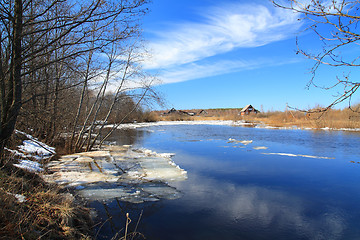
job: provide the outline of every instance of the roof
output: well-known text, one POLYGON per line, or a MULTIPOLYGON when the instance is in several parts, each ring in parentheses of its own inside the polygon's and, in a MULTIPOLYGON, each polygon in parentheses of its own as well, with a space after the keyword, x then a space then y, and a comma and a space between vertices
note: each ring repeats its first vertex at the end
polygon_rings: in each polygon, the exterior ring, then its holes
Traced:
POLYGON ((256 109, 254 108, 249 104, 250 105, 246 105, 240 112, 245 112, 248 108, 252 107, 250 108, 256 109))

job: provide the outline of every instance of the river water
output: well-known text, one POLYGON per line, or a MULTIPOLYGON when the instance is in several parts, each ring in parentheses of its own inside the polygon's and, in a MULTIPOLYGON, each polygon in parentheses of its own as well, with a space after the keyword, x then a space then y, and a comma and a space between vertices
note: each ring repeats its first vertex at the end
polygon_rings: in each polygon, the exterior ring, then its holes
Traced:
POLYGON ((233 126, 207 125, 167 125, 165 126, 151 126, 135 129, 119 130, 109 139, 115 144, 131 144, 136 147, 143 147, 159 152, 176 153, 172 160, 187 172, 188 180, 170 183, 171 187, 176 188, 181 194, 181 198, 170 200, 164 199, 159 201, 134 204, 115 199, 107 202, 97 201, 90 202, 90 207, 97 209, 97 220, 104 223, 96 227, 97 239, 110 239, 118 233, 123 234, 126 212, 132 220, 129 231, 133 231, 141 215, 137 230, 145 235, 146 239, 285 239, 360 239, 360 134, 355 132, 270 129, 233 126))

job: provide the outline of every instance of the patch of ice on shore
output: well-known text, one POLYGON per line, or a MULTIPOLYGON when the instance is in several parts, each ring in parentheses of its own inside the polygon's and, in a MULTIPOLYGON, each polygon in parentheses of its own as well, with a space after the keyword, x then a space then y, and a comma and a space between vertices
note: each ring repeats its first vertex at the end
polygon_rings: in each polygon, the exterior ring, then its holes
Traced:
POLYGON ((11 153, 15 156, 17 156, 23 158, 27 158, 27 156, 23 153, 16 150, 8 149, 9 148, 4 148, 5 150, 11 153))
MULTIPOLYGON (((132 129, 149 127, 154 126, 161 126, 184 125, 214 125, 235 126, 251 126, 257 128, 276 129, 307 130, 313 130, 316 128, 306 128, 295 126, 276 127, 267 125, 262 123, 250 123, 243 121, 221 120, 206 120, 204 121, 161 121, 157 122, 139 123, 133 123, 121 124, 116 128, 121 129, 132 129)), ((360 131, 360 128, 338 128, 340 129, 332 128, 325 128, 321 130, 344 131, 360 131)), ((104 128, 111 128, 115 125, 105 125, 104 128)), ((162 129, 157 131, 163 131, 162 129)))
POLYGON ((27 137, 28 139, 23 141, 22 145, 18 146, 19 150, 25 154, 29 155, 32 157, 39 159, 46 158, 50 157, 55 154, 55 148, 51 147, 46 144, 41 142, 36 138, 30 135, 20 131, 17 130, 15 131, 17 134, 21 134, 27 137))
POLYGON ((298 154, 284 153, 262 153, 260 154, 269 155, 278 155, 282 156, 297 157, 313 158, 320 159, 334 159, 336 158, 328 157, 315 156, 309 155, 298 154))
MULTIPOLYGON (((116 128, 121 129, 131 129, 147 127, 154 126, 163 126, 182 125, 215 125, 236 126, 243 126, 252 125, 251 123, 247 123, 244 121, 240 121, 224 120, 226 121, 220 120, 211 120, 207 121, 161 121, 155 122, 137 123, 133 123, 121 124, 116 128)), ((111 128, 115 125, 106 125, 105 128, 111 128)))
POLYGON ((34 173, 42 172, 43 170, 40 163, 29 160, 19 160, 21 161, 17 164, 14 164, 14 166, 15 166, 22 169, 26 170, 30 172, 36 172, 34 173))

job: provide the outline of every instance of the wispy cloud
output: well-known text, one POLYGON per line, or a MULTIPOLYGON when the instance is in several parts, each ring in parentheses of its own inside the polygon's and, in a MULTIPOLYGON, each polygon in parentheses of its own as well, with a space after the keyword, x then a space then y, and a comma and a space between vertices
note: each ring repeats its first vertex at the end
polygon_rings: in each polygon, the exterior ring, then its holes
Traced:
POLYGON ((224 74, 236 72, 253 69, 256 69, 260 67, 276 66, 286 64, 298 62, 298 59, 289 59, 281 61, 275 61, 272 59, 265 59, 247 60, 249 61, 241 60, 227 60, 225 59, 206 63, 202 62, 198 63, 196 62, 167 68, 161 71, 160 76, 162 83, 173 83, 214 76, 218 76, 224 74))
POLYGON ((241 4, 227 4, 206 9, 201 14, 202 18, 202 22, 193 22, 177 23, 171 24, 169 28, 156 33, 156 38, 153 39, 149 45, 153 57, 144 63, 145 69, 161 69, 165 71, 159 72, 165 83, 193 79, 195 75, 201 77, 232 71, 255 67, 255 61, 238 61, 222 60, 216 63, 203 63, 202 61, 208 58, 233 51, 240 48, 252 48, 262 46, 274 42, 286 39, 293 35, 301 25, 297 20, 297 15, 291 12, 272 7, 271 5, 241 4), (213 68, 209 70, 209 65, 213 68), (199 70, 204 71, 199 74, 199 70), (191 76, 186 76, 185 72, 191 76))

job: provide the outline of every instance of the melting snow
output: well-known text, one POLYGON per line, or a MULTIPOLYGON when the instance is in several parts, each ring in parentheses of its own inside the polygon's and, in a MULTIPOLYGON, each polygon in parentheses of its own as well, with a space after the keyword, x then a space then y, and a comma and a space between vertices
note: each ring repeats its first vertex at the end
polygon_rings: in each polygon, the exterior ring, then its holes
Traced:
POLYGON ((27 201, 26 197, 23 195, 19 194, 15 194, 8 192, 6 193, 9 195, 10 195, 14 196, 19 203, 22 203, 27 201))
MULTIPOLYGON (((243 126, 254 125, 251 123, 247 123, 244 121, 239 121, 225 120, 227 121, 219 120, 211 120, 207 121, 160 121, 156 122, 138 123, 134 123, 122 124, 116 127, 119 129, 131 129, 147 127, 154 126, 163 126, 182 125, 216 125, 235 126, 233 125, 239 126, 243 126)), ((115 125, 107 125, 105 127, 111 128, 115 125)))
POLYGON ((39 160, 53 156, 55 153, 55 148, 47 145, 41 142, 36 138, 35 138, 30 135, 20 131, 16 130, 15 132, 18 134, 21 134, 27 137, 28 139, 23 141, 22 145, 18 146, 19 151, 13 150, 11 151, 14 153, 21 156, 22 157, 31 157, 36 159, 39 160))
MULTIPOLYGON (((22 134, 29 139, 22 141, 22 145, 18 146, 18 150, 5 149, 10 152, 16 156, 24 159, 29 158, 34 159, 38 161, 52 157, 55 153, 55 148, 49 146, 41 142, 37 139, 30 135, 20 131, 16 130, 16 134, 22 134)), ((36 161, 26 160, 19 160, 19 163, 13 165, 19 168, 32 172, 38 173, 43 171, 42 165, 36 161)))
POLYGON ((29 160, 19 160, 21 161, 17 164, 15 164, 13 165, 19 168, 24 169, 30 172, 42 172, 43 170, 40 163, 29 160))

